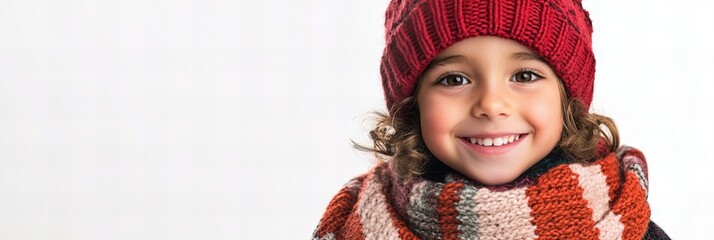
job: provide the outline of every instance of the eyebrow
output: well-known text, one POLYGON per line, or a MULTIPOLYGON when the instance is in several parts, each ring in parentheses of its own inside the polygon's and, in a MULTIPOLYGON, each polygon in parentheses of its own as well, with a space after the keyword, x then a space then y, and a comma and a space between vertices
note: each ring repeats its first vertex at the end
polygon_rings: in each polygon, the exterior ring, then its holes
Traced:
MULTIPOLYGON (((440 66, 445 66, 450 64, 463 63, 468 62, 466 57, 462 55, 453 55, 445 57, 436 58, 428 65, 426 69, 429 69, 440 66)), ((512 60, 525 61, 539 61, 547 65, 547 62, 537 54, 525 52, 512 53, 511 58, 512 60)))
POLYGON ((523 52, 518 52, 513 54, 512 54, 511 58, 515 60, 528 61, 539 61, 546 64, 548 63, 542 58, 538 55, 533 53, 523 52))
POLYGON ((440 66, 445 66, 450 64, 461 63, 466 63, 467 61, 466 57, 462 55, 450 55, 452 56, 448 56, 440 58, 436 58, 428 65, 426 69, 429 69, 440 66))

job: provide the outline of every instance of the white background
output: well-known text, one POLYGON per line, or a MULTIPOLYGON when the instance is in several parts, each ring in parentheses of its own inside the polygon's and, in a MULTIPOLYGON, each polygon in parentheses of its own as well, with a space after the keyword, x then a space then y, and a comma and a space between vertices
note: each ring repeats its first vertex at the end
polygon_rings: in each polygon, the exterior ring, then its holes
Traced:
MULTIPOLYGON (((349 139, 365 143, 370 122, 364 122, 367 111, 385 108, 378 69, 383 43, 383 17, 387 1, 191 1, 187 0, 61 1, 16 0, 0 3, 0 239, 308 239, 331 198, 349 178, 365 171, 373 163, 370 156, 351 149, 349 139)), ((597 65, 594 111, 615 118, 624 143, 641 149, 649 160, 651 217, 675 239, 705 239, 714 224, 714 182, 712 148, 712 91, 714 87, 712 29, 714 4, 710 1, 585 1, 595 28, 594 43, 597 65)))

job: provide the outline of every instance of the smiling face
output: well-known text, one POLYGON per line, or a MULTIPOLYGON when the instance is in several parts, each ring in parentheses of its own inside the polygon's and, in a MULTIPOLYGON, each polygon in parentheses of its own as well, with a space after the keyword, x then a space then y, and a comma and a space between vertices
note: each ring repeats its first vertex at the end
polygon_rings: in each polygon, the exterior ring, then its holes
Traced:
POLYGON ((502 184, 512 181, 549 153, 559 141, 563 126, 560 84, 555 72, 536 54, 526 47, 512 40, 489 36, 482 36, 463 40, 440 52, 421 76, 421 81, 416 94, 420 117, 422 137, 428 149, 445 164, 472 179, 488 185, 502 184))

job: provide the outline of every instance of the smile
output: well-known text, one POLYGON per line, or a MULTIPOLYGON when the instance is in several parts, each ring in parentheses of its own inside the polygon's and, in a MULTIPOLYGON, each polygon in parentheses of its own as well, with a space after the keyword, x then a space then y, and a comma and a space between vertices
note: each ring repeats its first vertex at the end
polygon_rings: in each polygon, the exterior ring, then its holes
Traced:
POLYGON ((490 138, 485 138, 465 137, 464 139, 472 144, 476 144, 482 146, 499 146, 506 145, 515 141, 519 140, 520 136, 520 134, 516 134, 512 135, 509 135, 500 137, 490 138))
POLYGON ((525 138, 530 134, 526 133, 524 134, 512 134, 495 137, 474 136, 476 137, 461 137, 461 142, 466 145, 467 148, 472 150, 481 154, 491 155, 495 155, 504 154, 508 152, 514 148, 525 138))

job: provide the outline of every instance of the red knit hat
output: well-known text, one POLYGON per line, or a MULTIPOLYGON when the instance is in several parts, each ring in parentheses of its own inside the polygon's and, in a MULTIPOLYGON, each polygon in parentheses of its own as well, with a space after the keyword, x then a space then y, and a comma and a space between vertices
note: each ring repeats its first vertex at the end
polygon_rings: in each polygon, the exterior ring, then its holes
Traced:
POLYGON ((457 42, 466 38, 485 35, 496 36, 514 40, 528 47, 547 61, 564 84, 569 97, 579 98, 588 110, 592 99, 595 65, 595 61, 591 44, 592 25, 588 12, 584 10, 579 0, 395 0, 389 3, 385 16, 386 44, 381 61, 380 69, 387 107, 391 115, 395 115, 393 106, 413 94, 418 78, 437 54, 457 42))

